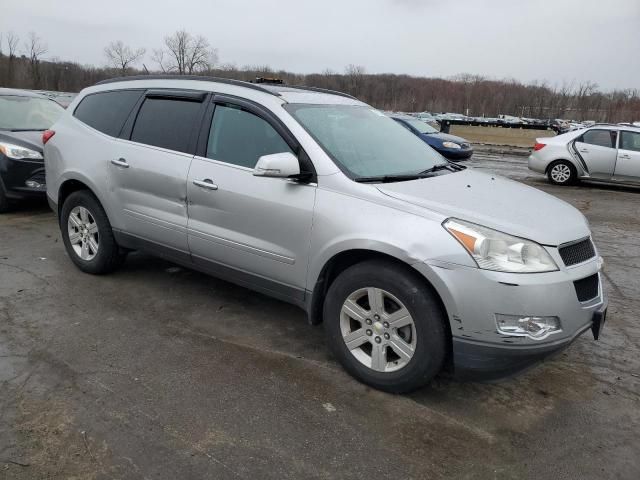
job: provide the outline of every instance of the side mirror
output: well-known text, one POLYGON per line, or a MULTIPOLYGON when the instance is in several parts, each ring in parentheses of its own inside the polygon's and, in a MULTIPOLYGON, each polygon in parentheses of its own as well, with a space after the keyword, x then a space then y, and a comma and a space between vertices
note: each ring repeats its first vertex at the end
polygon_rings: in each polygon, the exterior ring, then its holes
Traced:
POLYGON ((266 155, 260 157, 254 168, 253 175, 256 176, 280 178, 294 178, 300 175, 300 168, 298 158, 290 152, 281 153, 266 155))

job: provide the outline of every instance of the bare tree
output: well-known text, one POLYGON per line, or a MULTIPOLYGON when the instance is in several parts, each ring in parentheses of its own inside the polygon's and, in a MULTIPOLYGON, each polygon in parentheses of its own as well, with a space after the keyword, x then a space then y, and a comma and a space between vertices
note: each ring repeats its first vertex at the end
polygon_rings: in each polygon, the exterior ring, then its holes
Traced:
POLYGON ((19 37, 15 33, 10 31, 6 35, 6 40, 8 51, 9 58, 12 59, 16 57, 19 41, 19 37))
POLYGON ((200 35, 194 36, 185 30, 179 30, 172 35, 164 38, 165 48, 160 50, 154 50, 153 59, 159 66, 163 72, 174 72, 182 75, 195 73, 211 69, 217 60, 217 51, 211 47, 209 41, 204 37, 200 35))
POLYGON ((365 73, 365 67, 357 65, 351 64, 345 68, 345 73, 348 84, 349 89, 353 95, 358 96, 362 87, 362 85, 365 73))
POLYGON ((144 48, 133 49, 126 45, 120 40, 109 43, 111 44, 104 48, 104 53, 110 65, 121 70, 122 74, 125 75, 128 68, 134 64, 142 58, 146 51, 144 48))
POLYGON ((29 59, 31 70, 31 77, 33 88, 39 88, 42 80, 40 66, 41 56, 48 52, 48 47, 35 32, 30 32, 25 43, 25 47, 26 53, 29 59))

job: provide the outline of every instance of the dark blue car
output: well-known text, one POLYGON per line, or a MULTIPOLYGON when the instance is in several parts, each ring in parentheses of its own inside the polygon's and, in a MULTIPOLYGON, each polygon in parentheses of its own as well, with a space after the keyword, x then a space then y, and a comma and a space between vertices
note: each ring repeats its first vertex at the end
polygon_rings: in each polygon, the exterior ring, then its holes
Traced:
POLYGON ((428 124, 411 116, 405 115, 396 115, 392 114, 390 117, 416 135, 446 158, 453 161, 456 161, 468 159, 473 153, 473 149, 470 143, 466 140, 460 137, 448 134, 442 133, 428 124))

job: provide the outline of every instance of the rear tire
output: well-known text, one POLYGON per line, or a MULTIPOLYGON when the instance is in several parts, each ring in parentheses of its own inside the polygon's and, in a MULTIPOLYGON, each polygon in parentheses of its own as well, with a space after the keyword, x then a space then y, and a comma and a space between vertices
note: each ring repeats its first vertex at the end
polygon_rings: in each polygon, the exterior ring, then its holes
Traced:
POLYGON ((575 183, 577 178, 577 172, 575 167, 571 162, 564 160, 559 160, 551 163, 548 169, 547 174, 550 183, 557 185, 571 185, 575 183))
POLYGON ((64 202, 60 217, 60 227, 64 244, 68 254, 76 266, 84 272, 92 274, 105 274, 113 271, 121 264, 125 257, 115 240, 109 220, 98 199, 89 190, 80 190, 70 194, 64 202))
POLYGON ((358 380, 377 389, 393 393, 405 393, 426 385, 442 368, 447 351, 446 318, 434 293, 417 274, 392 262, 375 260, 362 262, 347 269, 338 276, 328 289, 324 304, 324 325, 329 345, 335 355, 345 369, 358 380))

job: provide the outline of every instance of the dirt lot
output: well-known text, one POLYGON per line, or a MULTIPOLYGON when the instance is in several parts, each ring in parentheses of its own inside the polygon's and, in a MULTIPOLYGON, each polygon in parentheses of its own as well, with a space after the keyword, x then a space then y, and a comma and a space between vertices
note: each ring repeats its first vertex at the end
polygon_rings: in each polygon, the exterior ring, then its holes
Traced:
POLYGON ((452 125, 449 133, 460 136, 468 140, 473 143, 477 143, 491 145, 509 145, 528 148, 533 146, 536 138, 555 136, 555 132, 551 130, 530 130, 515 128, 489 127, 478 126, 452 125))
POLYGON ((96 479, 105 478, 188 479, 381 478, 406 479, 471 478, 640 479, 640 247, 639 190, 602 186, 554 188, 526 169, 525 158, 479 153, 470 164, 506 175, 550 192, 578 207, 590 219, 597 245, 605 259, 606 288, 610 296, 609 322, 599 343, 586 334, 563 353, 521 376, 498 383, 462 383, 444 377, 411 396, 394 396, 371 390, 347 376, 327 353, 321 328, 307 325, 303 313, 293 307, 221 281, 141 255, 132 255, 120 272, 100 278, 79 273, 64 254, 54 216, 40 204, 0 218, 0 479, 96 479))

